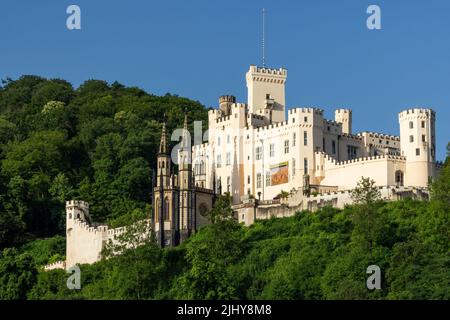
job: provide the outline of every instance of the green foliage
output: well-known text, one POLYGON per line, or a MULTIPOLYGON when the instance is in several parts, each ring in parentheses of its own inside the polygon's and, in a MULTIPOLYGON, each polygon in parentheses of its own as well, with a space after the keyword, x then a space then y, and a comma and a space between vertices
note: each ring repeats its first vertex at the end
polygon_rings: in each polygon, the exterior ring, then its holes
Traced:
POLYGON ((149 94, 137 88, 128 88, 116 82, 111 85, 103 81, 89 80, 76 89, 64 80, 43 78, 34 76, 24 76, 17 80, 6 79, 0 93, 0 249, 21 244, 38 237, 48 237, 64 233, 64 209, 66 200, 77 198, 90 202, 91 215, 96 222, 111 222, 115 225, 124 225, 126 218, 139 212, 140 216, 148 213, 152 178, 151 169, 154 165, 159 143, 162 116, 166 113, 168 131, 183 125, 183 112, 187 108, 190 120, 207 120, 207 111, 200 103, 170 94, 160 97, 149 94))

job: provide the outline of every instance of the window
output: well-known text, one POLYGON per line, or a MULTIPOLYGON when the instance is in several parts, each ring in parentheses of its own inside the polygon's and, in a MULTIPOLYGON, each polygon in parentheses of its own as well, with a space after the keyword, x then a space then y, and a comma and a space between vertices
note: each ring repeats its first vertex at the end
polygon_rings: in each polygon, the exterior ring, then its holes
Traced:
POLYGON ((414 142, 414 136, 412 135, 410 135, 409 138, 410 143, 414 142))
POLYGON ((322 151, 326 152, 324 151, 326 151, 325 148, 325 138, 323 138, 322 145, 322 151))
POLYGON ((411 120, 409 123, 409 128, 412 129, 413 129, 413 123, 411 120))
POLYGON ((357 158, 357 147, 353 146, 347 146, 348 160, 351 160, 357 158))
POLYGON ((231 139, 229 134, 228 136, 227 134, 227 144, 229 144, 231 139))
POLYGON ((227 192, 230 193, 231 182, 231 178, 229 175, 227 178, 227 192))
POLYGON ((334 139, 332 142, 332 154, 336 154, 336 144, 334 139))
POLYGON ((261 173, 258 173, 257 176, 257 188, 261 188, 262 186, 262 177, 261 173))
POLYGON ((266 176, 265 178, 266 182, 266 186, 270 186, 271 184, 271 179, 270 172, 266 172, 266 176))
POLYGON ((304 131, 304 146, 308 146, 307 145, 308 138, 307 131, 304 131))
POLYGON ((221 154, 217 155, 217 168, 221 168, 222 160, 221 159, 221 155, 219 155, 221 154))
POLYGON ((296 145, 296 134, 294 131, 293 135, 292 146, 295 147, 296 145))
POLYGON ((251 179, 250 181, 250 175, 248 175, 248 179, 246 180, 248 180, 248 184, 250 184, 251 179))
POLYGON ((306 158, 304 158, 304 174, 307 174, 308 172, 308 159, 306 158))
POLYGON ((227 166, 231 165, 231 153, 229 152, 227 152, 226 157, 226 164, 227 166))
POLYGON ((165 198, 164 203, 164 212, 163 210, 164 215, 163 219, 164 221, 168 221, 170 220, 169 215, 169 199, 167 198, 165 198))
POLYGON ((418 148, 416 148, 416 156, 420 156, 420 149, 418 148))
POLYGON ((217 139, 217 145, 220 146, 221 142, 220 135, 217 139))
POLYGON ((261 160, 262 156, 262 147, 260 146, 258 147, 256 147, 256 160, 261 160))
POLYGON ((274 154, 275 148, 274 144, 270 144, 269 148, 270 150, 269 149, 270 153, 270 157, 274 157, 274 154))
POLYGON ((404 184, 404 175, 402 171, 401 170, 397 170, 395 173, 395 182, 397 186, 403 186, 404 184))
POLYGON ((295 177, 295 158, 292 158, 292 177, 295 177))
POLYGON ((421 127, 424 128, 425 128, 425 121, 422 121, 421 123, 421 127))
POLYGON ((424 135, 422 135, 422 142, 426 142, 426 136, 424 135))
POLYGON ((285 140, 284 143, 284 152, 285 154, 289 153, 289 140, 285 140))
POLYGON ((307 118, 305 115, 304 120, 305 123, 308 122, 308 116, 307 118))

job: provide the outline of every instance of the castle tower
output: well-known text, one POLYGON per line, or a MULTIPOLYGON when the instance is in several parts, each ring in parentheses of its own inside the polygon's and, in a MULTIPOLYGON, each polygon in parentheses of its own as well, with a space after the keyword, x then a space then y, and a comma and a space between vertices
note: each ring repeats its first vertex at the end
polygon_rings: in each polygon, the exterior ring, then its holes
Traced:
POLYGON ((281 122, 285 121, 285 85, 287 77, 287 70, 282 68, 279 69, 261 68, 252 65, 246 74, 246 78, 248 93, 248 103, 250 112, 256 114, 261 114, 267 116, 271 122, 281 122))
POLYGON ((77 225, 83 224, 90 225, 92 221, 89 214, 89 204, 86 202, 78 200, 72 200, 66 202, 66 266, 70 267, 74 265, 79 261, 80 257, 87 256, 87 252, 83 256, 82 250, 85 248, 80 248, 80 239, 82 239, 83 235, 80 231, 80 227, 77 225))
POLYGON ((178 155, 179 163, 179 186, 180 198, 179 202, 180 214, 180 240, 183 241, 195 230, 194 213, 193 211, 194 203, 193 183, 192 179, 193 175, 192 170, 192 154, 190 134, 189 135, 188 127, 187 114, 185 114, 182 142, 178 155))
POLYGON ((351 134, 352 132, 352 110, 348 109, 337 109, 339 110, 335 110, 335 121, 342 124, 342 132, 346 134, 351 134))
POLYGON ((224 95, 219 98, 219 108, 221 111, 222 116, 227 116, 231 114, 231 109, 232 105, 236 103, 236 99, 234 96, 230 95, 224 95))
POLYGON ((168 150, 167 141, 166 124, 164 121, 163 125, 159 149, 157 156, 157 169, 156 186, 154 190, 153 204, 154 212, 154 221, 152 221, 152 226, 154 226, 158 243, 163 247, 168 242, 166 238, 170 241, 170 225, 171 221, 170 216, 170 207, 171 194, 167 194, 167 190, 170 189, 171 181, 171 169, 170 171, 171 161, 168 150))
POLYGON ((399 113, 400 135, 400 148, 402 156, 406 156, 406 167, 404 175, 404 186, 427 187, 430 180, 435 174, 435 119, 435 112, 430 109, 424 109, 416 108, 403 111, 399 113))

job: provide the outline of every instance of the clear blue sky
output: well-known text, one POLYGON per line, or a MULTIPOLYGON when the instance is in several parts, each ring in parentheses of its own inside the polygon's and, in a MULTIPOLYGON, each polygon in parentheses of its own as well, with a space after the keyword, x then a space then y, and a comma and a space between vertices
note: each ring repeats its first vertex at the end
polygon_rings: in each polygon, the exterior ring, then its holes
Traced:
POLYGON ((341 0, 267 1, 231 0, 223 1, 199 0, 129 1, 83 0, 45 0, 35 1, 15 0, 0 2, 0 78, 16 78, 24 74, 63 78, 77 86, 85 80, 93 78, 112 82, 116 80, 126 85, 139 87, 158 95, 168 92, 195 99, 208 106, 216 106, 218 97, 223 94, 235 94, 240 102, 246 102, 245 72, 250 64, 261 64, 261 11, 264 6, 267 11, 267 64, 272 67, 284 67, 288 68, 287 106, 313 106, 325 109, 327 118, 333 118, 333 109, 343 107, 353 108, 355 132, 365 130, 398 134, 397 113, 403 109, 416 106, 431 107, 437 112, 438 159, 444 159, 446 143, 450 140, 450 0, 341 0), (82 12, 82 31, 69 31, 66 27, 66 8, 71 4, 80 5, 82 12), (371 31, 366 28, 366 10, 369 4, 378 4, 382 11, 382 31, 371 31))

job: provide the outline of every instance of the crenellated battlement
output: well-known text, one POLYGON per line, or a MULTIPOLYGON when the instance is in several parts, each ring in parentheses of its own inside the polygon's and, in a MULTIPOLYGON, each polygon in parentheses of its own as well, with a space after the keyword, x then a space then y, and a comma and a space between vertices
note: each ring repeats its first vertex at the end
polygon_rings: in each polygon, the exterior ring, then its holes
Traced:
POLYGON ((362 141, 363 139, 363 137, 359 135, 355 134, 352 134, 342 133, 342 137, 350 140, 358 141, 362 141))
POLYGON ((429 108, 411 108, 413 109, 408 109, 400 112, 399 114, 399 118, 400 120, 407 117, 416 116, 427 116, 432 115, 430 116, 435 117, 435 111, 429 108))
POLYGON ((324 110, 319 108, 313 107, 297 107, 290 109, 288 112, 289 115, 297 114, 298 113, 314 114, 318 115, 323 116, 324 112, 324 110))
POLYGON ((268 75, 287 76, 287 70, 283 68, 279 68, 277 69, 275 68, 259 67, 252 65, 249 71, 253 73, 254 74, 268 75))
POLYGON ((373 138, 389 140, 394 141, 400 141, 400 137, 398 136, 391 135, 379 133, 367 131, 363 131, 365 132, 358 133, 357 135, 363 137, 366 133, 368 137, 373 138))

